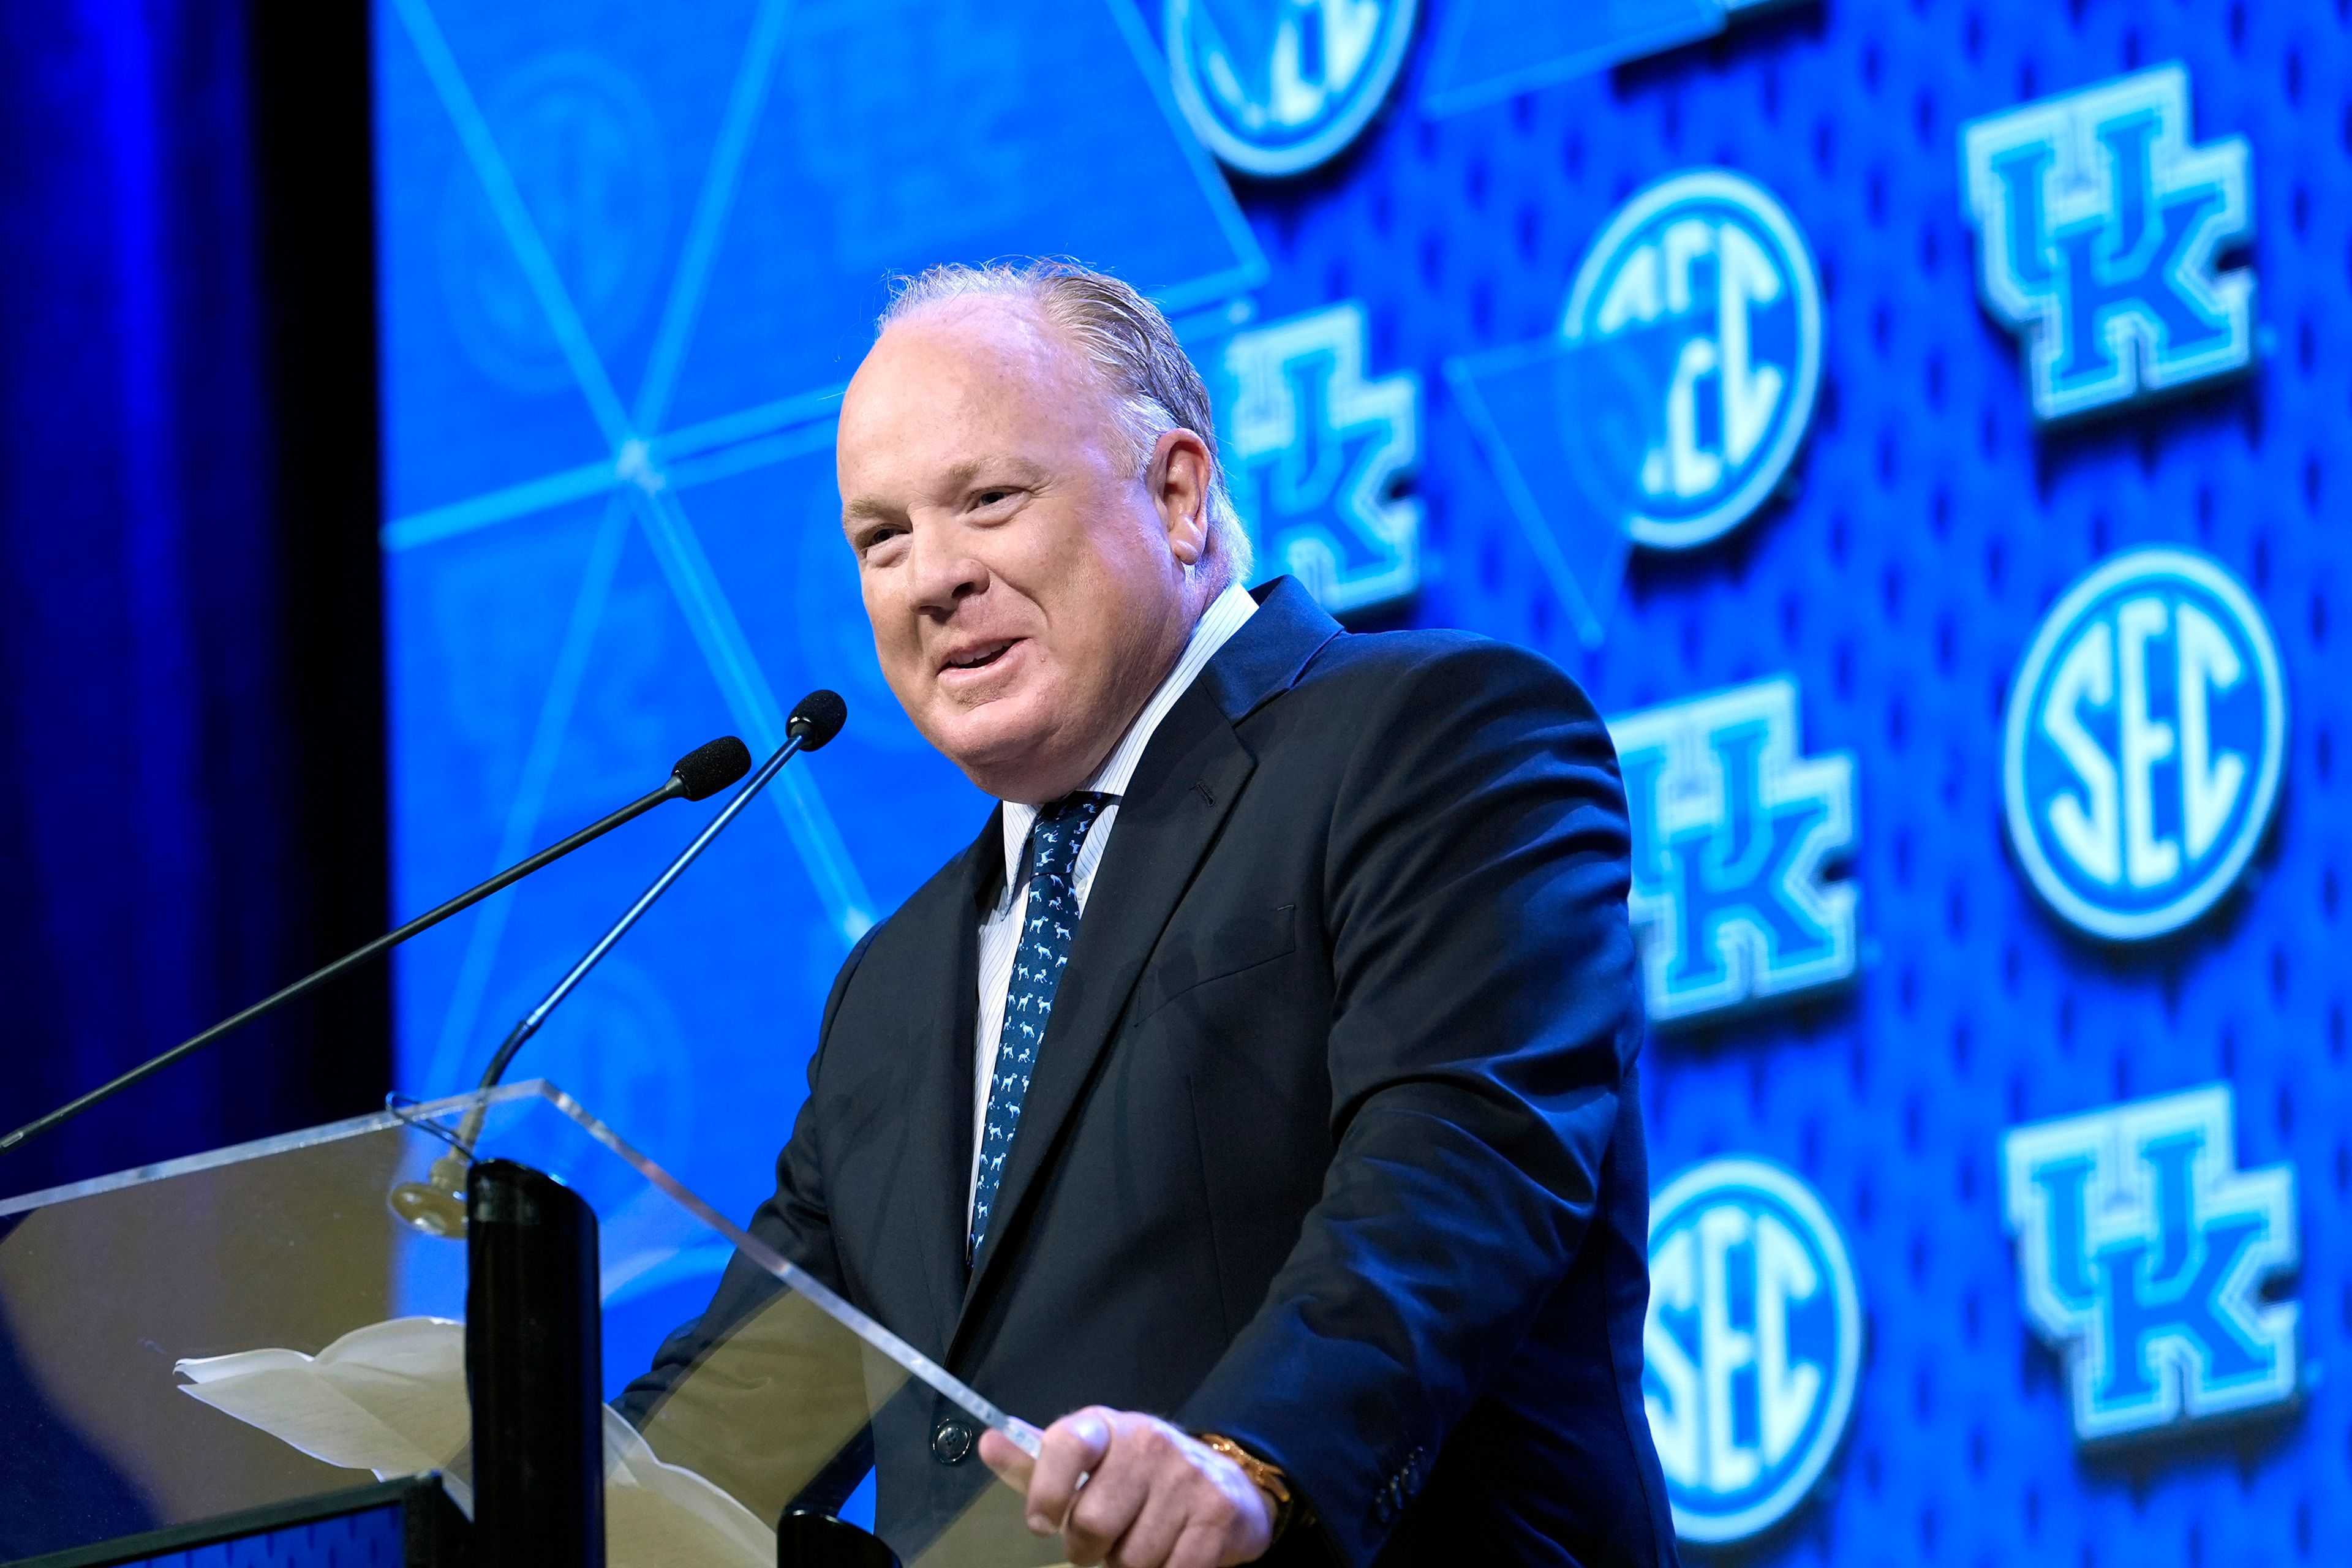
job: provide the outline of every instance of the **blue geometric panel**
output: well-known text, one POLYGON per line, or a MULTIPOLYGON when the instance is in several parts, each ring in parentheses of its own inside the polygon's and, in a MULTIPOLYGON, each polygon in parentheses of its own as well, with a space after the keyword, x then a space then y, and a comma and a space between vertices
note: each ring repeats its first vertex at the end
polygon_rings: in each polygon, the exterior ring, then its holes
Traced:
POLYGON ((1422 110, 1429 115, 1451 115, 1714 36, 1745 13, 1769 11, 1789 0, 1587 0, 1580 5, 1528 5, 1522 0, 1455 0, 1444 7, 1422 99, 1422 110))
MULTIPOLYGON (((1583 402, 1582 369, 1614 367, 1615 355, 1582 356, 1570 341, 1557 335, 1444 362, 1444 372, 1465 421, 1475 435, 1515 521, 1580 646, 1596 649, 1603 642, 1633 547, 1621 516, 1588 496, 1579 476, 1591 468, 1579 419, 1583 402)), ((1621 419, 1637 406, 1632 395, 1610 395, 1602 405, 1621 419)))
POLYGON ((1434 42, 1423 103, 1425 112, 1444 116, 1492 103, 1528 89, 1547 86, 1720 32, 1726 25, 1726 0, 1588 0, 1587 4, 1530 6, 1509 0, 1461 0, 1445 8, 1443 26, 1434 42))

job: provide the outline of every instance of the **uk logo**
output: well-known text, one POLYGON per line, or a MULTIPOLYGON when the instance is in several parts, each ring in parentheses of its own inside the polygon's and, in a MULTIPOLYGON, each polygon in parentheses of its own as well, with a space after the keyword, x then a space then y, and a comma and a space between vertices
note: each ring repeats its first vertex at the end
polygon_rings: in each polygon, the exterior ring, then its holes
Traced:
POLYGON ((1164 29, 1176 101, 1202 143, 1224 163, 1245 174, 1270 177, 1299 174, 1330 159, 1355 140, 1383 103, 1402 65, 1412 34, 1418 0, 1167 0, 1164 29))
POLYGON ((1863 1346, 1863 1321, 1855 1277, 1845 1243, 1816 1194, 1793 1173, 1760 1159, 1724 1157, 1684 1172, 1653 1200, 1649 1247, 1651 1296, 1644 1332, 1643 1402, 1664 1472, 1677 1535, 1685 1542, 1716 1544, 1749 1540, 1783 1519, 1813 1489, 1838 1448, 1851 1418, 1863 1346))
POLYGON ((1420 381, 1409 374, 1366 378, 1366 314, 1352 300, 1234 335, 1216 362, 1221 456, 1234 503, 1258 550, 1262 568, 1290 573, 1333 613, 1385 603, 1410 595, 1419 584, 1420 505, 1394 492, 1419 460, 1420 381))
POLYGON ((2252 236, 2250 152, 2242 136, 2193 146, 2188 72, 2171 63, 1973 121, 1963 128, 1963 180, 1979 244, 1980 289, 1990 314, 2026 341, 2028 375, 2036 419, 2054 421, 2243 370, 2253 363, 2252 270, 2216 270, 2221 253, 2252 236))
POLYGON ((1447 373, 1536 552, 1588 644, 1598 644, 1631 547, 1686 551, 1736 530, 1780 489, 1809 430, 1822 365, 1822 308, 1817 269, 1794 221, 1768 190, 1730 170, 1708 169, 1675 174, 1633 195, 1596 238, 1572 282, 1557 337, 1449 363, 1447 373))
POLYGON ((2297 1303, 2268 1299, 2264 1286, 2293 1272, 2299 1261, 2293 1168, 2284 1164, 2241 1172, 2235 1163, 2231 1089, 2221 1084, 2010 1131, 2003 1146, 2007 1222, 2017 1241, 2024 1310, 2035 1331, 2059 1352, 2065 1364, 2075 1436, 2084 1443, 2157 1433, 2188 1423, 2279 1407, 2297 1397, 2297 1303))
POLYGON ((2119 942, 2161 937, 2196 921, 2236 884, 2269 826, 2283 769, 2288 704, 2275 647, 2264 617, 2245 590, 2213 560, 2181 549, 2145 547, 2113 557, 2071 588, 2047 615, 2031 644, 2010 696, 2004 747, 2004 805, 2011 840, 2033 888, 2056 914, 2089 935, 2119 942))
POLYGON ((1801 756, 1797 685, 1784 677, 1633 714, 1611 722, 1629 804, 1633 868, 1630 911, 1639 936, 1650 1016, 1664 1024, 1841 984, 1855 974, 1858 961, 1856 889, 1850 880, 1828 880, 1825 871, 1856 839, 1854 764, 1850 753, 1801 756))

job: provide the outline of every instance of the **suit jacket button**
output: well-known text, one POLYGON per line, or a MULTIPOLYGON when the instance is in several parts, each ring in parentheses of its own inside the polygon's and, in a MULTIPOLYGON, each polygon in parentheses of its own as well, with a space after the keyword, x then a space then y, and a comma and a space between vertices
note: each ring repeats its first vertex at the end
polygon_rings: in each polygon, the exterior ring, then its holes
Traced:
POLYGON ((946 1416, 940 1420, 931 1436, 930 1447, 936 1460, 944 1465, 956 1465, 970 1456, 975 1442, 975 1433, 969 1424, 956 1416, 946 1416))

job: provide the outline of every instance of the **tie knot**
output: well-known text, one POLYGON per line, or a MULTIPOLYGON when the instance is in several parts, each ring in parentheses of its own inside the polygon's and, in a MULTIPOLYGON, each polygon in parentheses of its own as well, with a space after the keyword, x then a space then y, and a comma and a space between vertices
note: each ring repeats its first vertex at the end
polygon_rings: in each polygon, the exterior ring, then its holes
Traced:
POLYGON ((1037 871, 1067 877, 1076 861, 1088 829, 1114 797, 1108 795, 1076 791, 1041 806, 1032 832, 1037 871))

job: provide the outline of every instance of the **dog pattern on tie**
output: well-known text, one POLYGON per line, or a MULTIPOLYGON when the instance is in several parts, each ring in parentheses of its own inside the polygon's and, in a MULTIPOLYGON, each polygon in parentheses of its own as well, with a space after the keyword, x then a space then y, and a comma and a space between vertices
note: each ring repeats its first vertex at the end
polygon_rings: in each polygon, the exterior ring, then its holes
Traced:
POLYGON ((976 1258, 987 1232, 990 1215, 1063 971, 1066 966, 1079 914, 1075 877, 1076 860, 1088 831, 1113 796, 1077 791, 1043 806, 1031 830, 1032 869, 1024 927, 1007 998, 989 1097, 968 1241, 968 1258, 976 1258))

